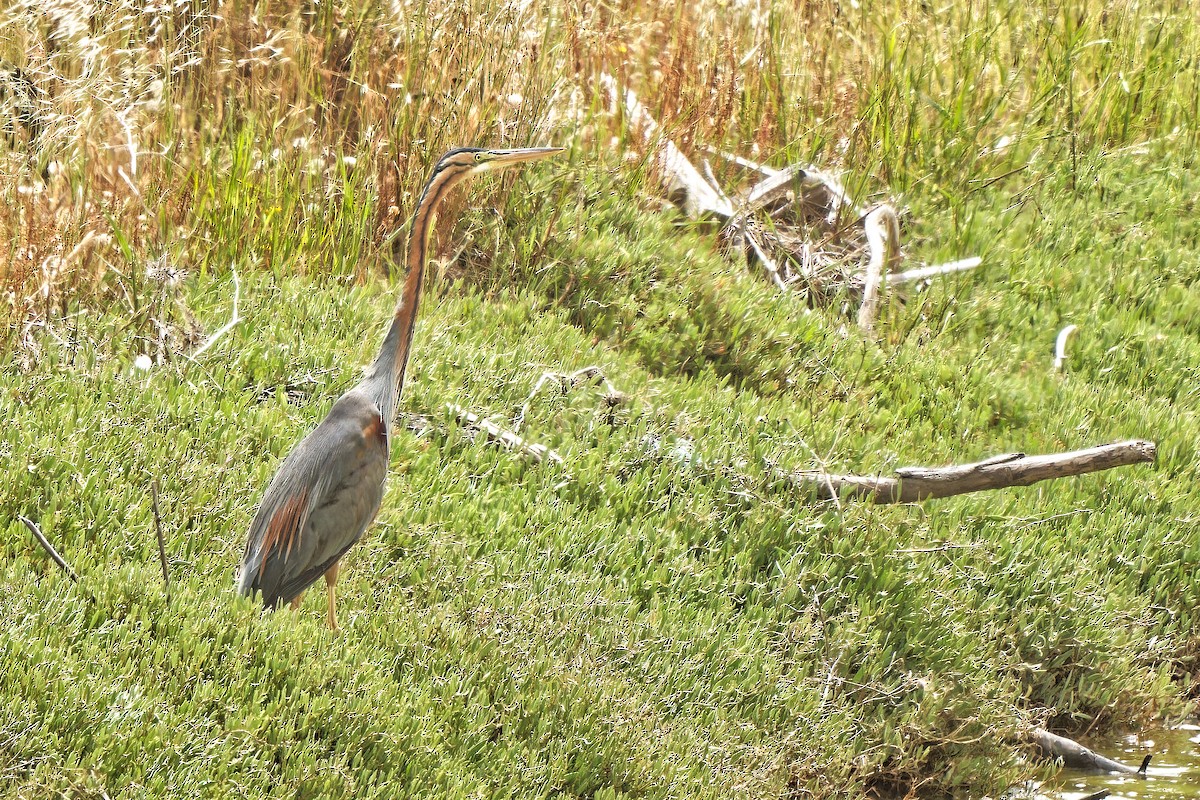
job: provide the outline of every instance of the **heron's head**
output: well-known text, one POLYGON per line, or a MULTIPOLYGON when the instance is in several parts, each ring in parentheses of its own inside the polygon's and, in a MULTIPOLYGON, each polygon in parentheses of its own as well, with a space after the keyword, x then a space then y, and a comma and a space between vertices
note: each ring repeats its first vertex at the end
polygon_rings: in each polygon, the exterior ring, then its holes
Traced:
POLYGON ((446 177, 464 178, 473 175, 547 157, 563 151, 563 148, 551 147, 536 148, 501 149, 460 148, 446 153, 434 168, 434 174, 447 173, 446 177))
POLYGON ((562 152, 563 148, 545 147, 541 148, 497 149, 462 148, 449 151, 441 157, 435 165, 418 202, 412 225, 413 233, 410 237, 410 267, 413 259, 423 259, 427 234, 438 208, 451 189, 465 179, 477 174, 543 158, 562 152))

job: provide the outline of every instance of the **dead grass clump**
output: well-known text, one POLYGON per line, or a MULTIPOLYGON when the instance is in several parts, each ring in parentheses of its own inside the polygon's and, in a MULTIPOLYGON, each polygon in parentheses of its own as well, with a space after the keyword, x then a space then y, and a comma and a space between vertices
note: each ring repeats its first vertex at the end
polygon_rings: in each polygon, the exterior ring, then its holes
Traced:
MULTIPOLYGON (((604 114, 593 86, 605 72, 634 91, 689 159, 711 146, 764 163, 814 163, 863 178, 849 190, 863 198, 874 181, 902 192, 914 180, 945 179, 948 194, 965 191, 980 158, 1009 159, 1028 129, 1067 131, 1030 146, 1070 150, 1075 170, 1086 139, 1121 140, 1187 122, 1193 78, 1167 70, 1165 43, 1195 34, 1185 15, 1151 24, 1141 15, 1089 2, 1072 16, 1053 8, 998 3, 981 12, 898 3, 864 6, 823 0, 798 4, 649 2, 563 6, 494 1, 287 4, 276 0, 227 5, 17 0, 0 10, 0 60, 29 79, 28 100, 0 121, 1 258, 7 317, 22 319, 46 281, 34 275, 52 254, 64 259, 90 230, 114 237, 125 271, 169 253, 174 263, 202 272, 245 261, 244 267, 362 277, 379 269, 380 250, 407 218, 433 159, 454 145, 560 143, 568 135, 593 153, 624 137, 621 123, 604 114), (33 218, 16 192, 51 180, 56 173, 70 190, 50 188, 66 211, 33 218)), ((85 299, 93 280, 58 276, 53 291, 85 299)), ((499 181, 477 203, 494 205, 512 183, 499 181)))
POLYGON ((26 332, 45 325, 49 312, 64 316, 77 301, 96 296, 104 274, 141 272, 161 259, 203 270, 250 257, 273 269, 299 262, 320 265, 364 255, 403 223, 435 155, 461 144, 548 141, 546 99, 553 94, 554 70, 543 35, 551 12, 530 13, 516 5, 432 3, 415 10, 395 5, 336 4, 296 8, 293 4, 263 3, 252 14, 199 12, 192 8, 120 2, 93 7, 67 2, 48 4, 25 2, 0 11, 0 29, 11 34, 0 47, 0 58, 30 78, 40 98, 33 118, 22 105, 19 124, 43 134, 6 142, 0 173, 9 200, 0 211, 0 283, 8 300, 4 315, 26 332), (81 264, 69 256, 90 234, 107 236, 120 245, 81 264), (321 235, 280 241, 279 223, 288 235, 297 232, 297 217, 320 226, 321 235), (374 226, 364 228, 357 207, 378 205, 374 226), (51 165, 43 180, 36 166, 42 156, 51 165))
POLYGON ((214 12, 189 4, 136 4, 129 0, 93 6, 68 0, 45 4, 24 0, 0 12, 0 29, 8 33, 0 57, 29 75, 39 94, 37 123, 44 132, 32 152, 0 163, 3 185, 41 192, 37 164, 49 163, 65 187, 47 187, 49 212, 11 201, 0 213, 6 315, 22 320, 47 303, 32 302, 40 291, 84 300, 99 283, 66 258, 90 231, 111 236, 122 246, 106 255, 107 268, 129 272, 168 253, 174 263, 203 272, 248 259, 270 269, 347 271, 360 278, 408 216, 432 159, 450 147, 479 143, 546 143, 554 126, 586 135, 598 123, 574 91, 610 65, 639 85, 684 146, 731 137, 772 146, 793 93, 791 78, 767 92, 746 79, 773 65, 762 83, 780 78, 791 13, 713 4, 687 10, 673 3, 557 8, 476 0, 464 3, 302 5, 268 2, 214 12), (355 209, 375 208, 366 226, 355 209), (53 279, 40 264, 56 257, 53 279))

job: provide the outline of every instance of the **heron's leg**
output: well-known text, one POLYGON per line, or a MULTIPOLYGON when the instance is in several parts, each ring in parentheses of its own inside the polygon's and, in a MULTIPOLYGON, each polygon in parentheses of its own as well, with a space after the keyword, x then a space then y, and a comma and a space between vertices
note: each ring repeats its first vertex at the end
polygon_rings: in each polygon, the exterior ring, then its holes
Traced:
POLYGON ((330 629, 334 631, 338 630, 336 618, 335 587, 337 579, 339 567, 339 562, 335 562, 324 574, 327 586, 328 612, 328 621, 330 629))
POLYGON ((303 593, 299 594, 290 602, 290 608, 294 611, 299 609, 302 603, 303 593))

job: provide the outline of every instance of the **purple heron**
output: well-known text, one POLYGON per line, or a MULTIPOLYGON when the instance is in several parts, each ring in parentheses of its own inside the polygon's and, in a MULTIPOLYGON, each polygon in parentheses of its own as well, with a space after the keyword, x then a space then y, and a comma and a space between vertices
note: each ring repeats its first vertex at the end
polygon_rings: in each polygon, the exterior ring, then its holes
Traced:
POLYGON ((237 581, 237 590, 248 597, 260 593, 265 607, 276 608, 285 602, 297 607, 305 590, 323 575, 326 581, 329 626, 337 630, 335 590, 340 560, 376 517, 382 500, 389 462, 389 438, 409 358, 427 254, 428 235, 438 208, 451 189, 469 176, 550 156, 562 148, 534 148, 499 150, 465 148, 449 151, 437 162, 418 202, 409 233, 406 280, 378 355, 366 370, 362 381, 336 400, 327 417, 290 452, 266 488, 260 507, 252 522, 237 581))

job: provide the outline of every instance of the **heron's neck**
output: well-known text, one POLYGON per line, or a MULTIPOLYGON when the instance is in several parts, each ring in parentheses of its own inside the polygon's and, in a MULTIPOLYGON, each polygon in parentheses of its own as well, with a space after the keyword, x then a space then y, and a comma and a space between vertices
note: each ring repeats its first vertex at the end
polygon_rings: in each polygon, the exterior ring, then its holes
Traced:
POLYGON ((394 314, 378 354, 366 373, 363 383, 380 409, 383 420, 390 427, 402 391, 413 338, 427 257, 428 238, 439 204, 456 180, 455 176, 444 173, 434 173, 425 187, 414 215, 409 236, 406 260, 407 275, 394 314))

